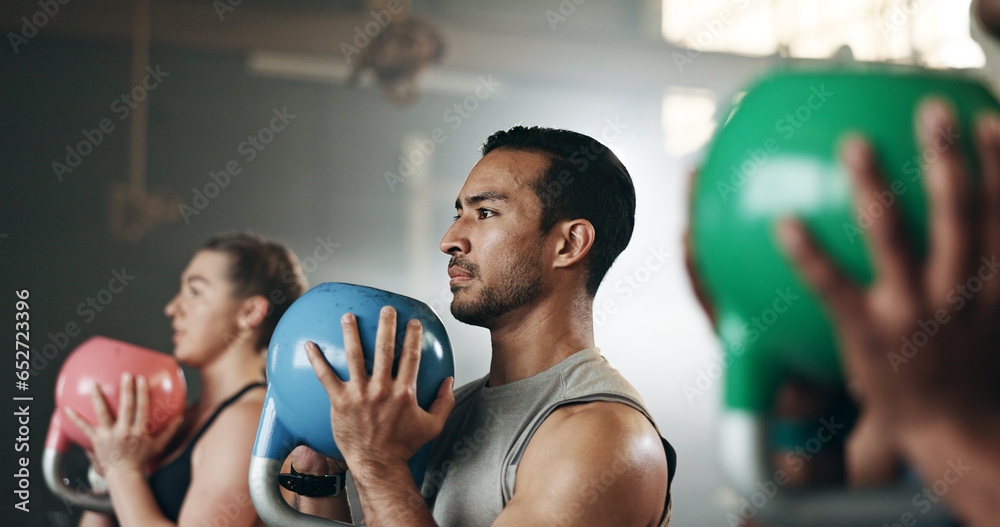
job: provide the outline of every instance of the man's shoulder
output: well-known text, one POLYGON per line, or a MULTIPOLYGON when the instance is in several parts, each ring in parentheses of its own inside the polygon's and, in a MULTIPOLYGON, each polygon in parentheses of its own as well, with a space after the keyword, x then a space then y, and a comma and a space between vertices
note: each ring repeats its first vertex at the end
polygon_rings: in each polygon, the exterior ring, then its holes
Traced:
POLYGON ((645 415, 632 406, 612 401, 594 401, 562 406, 553 411, 538 428, 526 449, 523 461, 530 464, 532 459, 553 459, 563 457, 565 463, 589 465, 596 464, 619 465, 623 463, 640 466, 660 466, 669 474, 672 470, 670 458, 665 451, 666 447, 658 431, 645 415))
POLYGON ((603 437, 611 438, 620 434, 622 438, 634 435, 650 435, 658 438, 659 434, 647 417, 638 409, 631 405, 609 400, 596 400, 574 404, 565 404, 555 409, 545 420, 545 429, 540 428, 538 432, 548 431, 573 434, 578 433, 596 432, 603 437), (619 434, 607 434, 609 430, 619 431, 619 434))
POLYGON ((578 359, 567 368, 562 374, 566 389, 565 395, 570 398, 602 393, 620 395, 632 399, 641 404, 642 399, 635 387, 601 354, 599 348, 590 348, 577 353, 578 359))
POLYGON ((669 506, 669 488, 672 470, 670 458, 665 453, 661 437, 646 416, 632 406, 610 401, 594 401, 559 407, 542 423, 528 444, 518 468, 517 490, 523 496, 549 492, 572 499, 584 497, 588 503, 595 503, 602 497, 641 511, 640 516, 646 520, 664 517, 669 506))
POLYGON ((555 409, 539 428, 532 440, 542 449, 550 451, 550 455, 559 455, 560 450, 569 456, 580 455, 594 455, 616 465, 621 462, 626 453, 635 460, 642 459, 640 465, 666 467, 669 484, 672 480, 676 470, 676 452, 667 440, 663 438, 656 426, 644 412, 629 403, 605 400, 600 400, 583 403, 565 405, 555 409), (566 442, 572 442, 579 447, 575 452, 565 451, 566 442))

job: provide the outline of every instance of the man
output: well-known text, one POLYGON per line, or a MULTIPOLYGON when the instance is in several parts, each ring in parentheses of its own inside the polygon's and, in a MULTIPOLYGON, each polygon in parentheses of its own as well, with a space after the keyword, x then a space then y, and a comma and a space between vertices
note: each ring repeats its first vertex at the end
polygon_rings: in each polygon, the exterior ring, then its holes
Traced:
POLYGON ((635 193, 628 171, 608 148, 587 136, 563 130, 517 127, 492 135, 482 148, 483 156, 471 172, 456 201, 456 220, 441 242, 441 250, 452 257, 448 267, 454 299, 450 310, 458 320, 491 330, 492 358, 489 374, 451 394, 452 380, 444 383, 434 405, 426 412, 416 405, 414 384, 420 348, 420 326, 413 321, 407 328, 397 377, 390 375, 396 312, 384 308, 377 336, 373 375, 366 378, 354 318, 347 314, 343 322, 351 382, 340 381, 313 345, 308 347, 309 359, 331 398, 333 433, 356 482, 367 525, 584 525, 647 526, 668 525, 670 514, 670 486, 675 464, 674 450, 659 434, 636 391, 603 358, 594 346, 592 302, 602 278, 630 239, 634 225, 635 193), (435 439, 421 500, 405 461, 423 444, 435 439))

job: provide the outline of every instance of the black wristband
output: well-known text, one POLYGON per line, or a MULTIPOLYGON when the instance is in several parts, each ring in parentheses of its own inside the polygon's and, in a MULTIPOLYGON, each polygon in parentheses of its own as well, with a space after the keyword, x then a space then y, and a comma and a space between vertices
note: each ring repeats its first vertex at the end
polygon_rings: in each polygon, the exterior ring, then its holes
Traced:
POLYGON ((317 497, 338 496, 343 488, 344 476, 345 473, 341 473, 329 475, 318 476, 298 473, 292 465, 290 473, 285 473, 279 474, 279 484, 284 488, 302 496, 311 497, 317 497))

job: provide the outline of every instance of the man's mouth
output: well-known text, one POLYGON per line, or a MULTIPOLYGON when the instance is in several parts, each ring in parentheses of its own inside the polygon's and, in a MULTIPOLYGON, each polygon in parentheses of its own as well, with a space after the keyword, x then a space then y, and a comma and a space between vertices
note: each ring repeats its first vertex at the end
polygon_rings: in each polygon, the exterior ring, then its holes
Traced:
POLYGON ((475 274, 474 271, 465 267, 467 265, 472 266, 469 264, 453 260, 448 267, 448 273, 451 279, 449 283, 452 286, 468 281, 474 278, 475 274))

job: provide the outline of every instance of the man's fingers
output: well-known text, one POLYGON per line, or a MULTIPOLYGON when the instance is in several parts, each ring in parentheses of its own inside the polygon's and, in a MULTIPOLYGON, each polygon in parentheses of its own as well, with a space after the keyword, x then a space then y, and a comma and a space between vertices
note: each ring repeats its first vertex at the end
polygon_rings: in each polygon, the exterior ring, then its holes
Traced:
POLYGON ((121 430, 129 430, 133 425, 135 418, 135 395, 134 391, 135 387, 135 383, 132 375, 128 372, 124 372, 121 377, 119 395, 119 402, 117 420, 115 424, 121 430))
POLYGON ((875 155, 869 144, 860 138, 852 137, 845 141, 842 148, 842 156, 853 179, 855 205, 862 211, 883 211, 878 215, 872 214, 871 225, 864 237, 872 258, 878 280, 887 283, 892 290, 906 296, 912 296, 912 290, 917 274, 905 226, 901 218, 897 204, 897 193, 886 182, 876 163, 875 155))
POLYGON ((312 342, 306 342, 305 349, 307 357, 317 377, 332 400, 335 394, 339 394, 343 387, 343 382, 328 363, 316 344, 312 342))
POLYGON ((69 407, 65 407, 64 410, 67 417, 90 439, 94 433, 93 426, 88 422, 74 410, 69 407))
POLYGON ((397 381, 404 386, 412 386, 415 390, 422 350, 422 327, 421 322, 415 319, 409 321, 406 330, 403 347, 400 355, 398 372, 397 373, 397 381))
POLYGON ((921 106, 919 113, 919 142, 922 148, 922 161, 926 164, 925 179, 930 207, 929 250, 926 277, 928 299, 935 305, 946 304, 947 293, 958 283, 967 279, 970 265, 978 241, 977 202, 973 200, 966 166, 958 144, 958 130, 952 113, 942 101, 931 100, 921 106))
MULTIPOLYGON (((988 114, 977 122, 976 139, 981 171, 981 182, 980 203, 982 214, 983 241, 981 246, 983 258, 992 265, 1000 256, 1000 118, 995 114, 988 114)), ((988 300, 997 301, 1000 297, 1000 276, 984 282, 984 295, 988 300)))
POLYGON ((793 219, 785 219, 778 224, 778 236, 783 248, 792 260, 800 275, 825 302, 830 310, 832 317, 842 324, 847 323, 860 314, 863 301, 863 294, 818 247, 801 222, 793 219))
POLYGON ((359 330, 358 332, 356 317, 351 313, 347 313, 341 318, 345 355, 348 368, 349 381, 353 381, 358 383, 362 386, 367 385, 367 375, 365 370, 364 355, 360 340, 359 330))
POLYGON ((381 309, 376 338, 372 378, 373 382, 387 384, 391 383, 392 377, 392 365, 394 360, 396 331, 396 310, 390 306, 385 306, 381 309))
POLYGON ((99 385, 95 380, 92 385, 91 393, 92 403, 96 415, 98 420, 98 424, 104 427, 110 428, 115 424, 109 408, 99 385))

